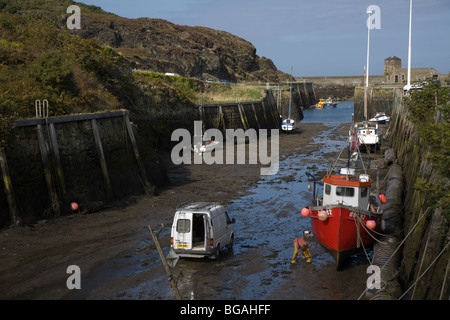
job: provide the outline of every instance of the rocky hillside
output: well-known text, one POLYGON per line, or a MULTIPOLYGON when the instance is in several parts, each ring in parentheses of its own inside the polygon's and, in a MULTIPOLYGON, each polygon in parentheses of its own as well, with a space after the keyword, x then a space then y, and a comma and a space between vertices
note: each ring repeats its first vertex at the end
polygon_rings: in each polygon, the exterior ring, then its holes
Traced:
POLYGON ((130 61, 134 69, 165 73, 169 72, 192 77, 215 77, 219 79, 234 80, 249 80, 272 81, 288 79, 288 75, 278 71, 271 60, 256 54, 256 49, 250 42, 226 32, 203 27, 193 27, 178 25, 165 20, 148 18, 128 19, 103 11, 100 7, 86 5, 69 0, 18 0, 12 1, 0 0, 0 11, 5 11, 22 15, 33 15, 52 19, 56 21, 60 28, 66 28, 66 19, 71 15, 66 13, 67 7, 72 4, 78 5, 81 10, 81 29, 71 31, 85 38, 97 40, 100 44, 114 48, 130 61))
POLYGON ((279 72, 271 60, 257 55, 255 48, 250 42, 226 32, 203 27, 193 27, 178 25, 164 20, 147 18, 129 19, 109 15, 93 14, 83 14, 83 27, 77 31, 82 37, 97 39, 100 43, 117 49, 120 53, 131 61, 135 69, 176 73, 185 76, 191 76, 195 77, 211 75, 220 79, 235 80, 254 80, 273 81, 287 76, 279 72))

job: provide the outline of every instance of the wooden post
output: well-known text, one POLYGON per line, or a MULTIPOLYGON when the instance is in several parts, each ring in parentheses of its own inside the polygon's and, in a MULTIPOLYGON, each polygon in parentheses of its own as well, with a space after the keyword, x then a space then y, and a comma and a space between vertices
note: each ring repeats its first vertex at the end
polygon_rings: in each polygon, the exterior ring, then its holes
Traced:
POLYGON ((261 107, 263 111, 264 118, 266 123, 266 129, 269 129, 270 128, 270 124, 267 118, 267 116, 264 104, 263 103, 261 99, 261 107))
POLYGON ((199 106, 199 113, 201 121, 203 122, 204 118, 204 114, 203 105, 199 106))
POLYGON ((253 101, 251 104, 253 110, 254 116, 258 126, 258 129, 260 129, 260 126, 256 111, 253 101))
POLYGON ((182 300, 182 298, 177 286, 176 282, 171 272, 169 265, 168 265, 166 260, 159 243, 158 239, 151 228, 149 224, 148 227, 154 241, 159 254, 163 263, 163 265, 168 276, 171 284, 171 286, 178 300, 182 300))
MULTIPOLYGON (((275 122, 276 128, 281 129, 281 123, 278 111, 275 104, 270 101, 268 101, 269 108, 271 109, 271 113, 275 122)), ((266 101, 268 100, 270 99, 266 99, 266 101)), ((264 101, 261 102, 264 103, 264 101)))
POLYGON ((223 134, 225 134, 226 130, 226 124, 225 126, 224 116, 222 108, 221 104, 220 106, 219 104, 218 109, 219 119, 217 127, 219 129, 221 126, 222 128, 223 134))
POLYGON ((0 165, 2 172, 3 180, 8 203, 9 207, 10 215, 12 223, 17 226, 22 225, 22 221, 18 215, 17 210, 15 198, 12 185, 11 178, 9 174, 9 171, 7 163, 6 154, 3 147, 0 147, 0 165))
POLYGON ((237 105, 240 116, 241 121, 243 126, 244 131, 248 130, 247 129, 247 125, 244 117, 243 110, 241 103, 238 103, 237 105))
POLYGON ((51 206, 52 211, 55 216, 60 216, 60 206, 57 194, 54 189, 52 181, 52 176, 50 168, 50 163, 48 158, 48 154, 45 140, 42 128, 42 125, 38 124, 37 127, 37 133, 39 146, 44 170, 45 177, 48 189, 49 197, 51 202, 51 206))
POLYGON ((146 172, 140 157, 139 152, 137 145, 128 115, 124 113, 123 117, 126 125, 129 137, 133 147, 134 152, 138 166, 140 173, 140 174, 144 187, 146 193, 149 194, 151 189, 149 182, 147 180, 146 172))
POLYGON ((61 163, 59 151, 59 146, 57 141, 57 137, 54 125, 55 124, 51 123, 49 125, 49 134, 54 158, 56 167, 57 174, 60 190, 62 194, 63 198, 65 198, 66 193, 65 184, 65 180, 61 163))
POLYGON ((91 120, 93 132, 99 158, 104 180, 106 192, 109 199, 112 199, 112 193, 110 180, 106 163, 103 150, 100 136, 97 124, 96 119, 91 120))

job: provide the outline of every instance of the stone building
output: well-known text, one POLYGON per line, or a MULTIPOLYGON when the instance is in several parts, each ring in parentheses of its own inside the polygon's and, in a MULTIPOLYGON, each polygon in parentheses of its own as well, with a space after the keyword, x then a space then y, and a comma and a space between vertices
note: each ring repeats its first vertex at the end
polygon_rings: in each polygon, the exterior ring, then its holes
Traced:
MULTIPOLYGON (((406 83, 408 75, 408 68, 402 68, 402 64, 401 59, 395 56, 390 56, 384 60, 384 82, 389 83, 406 83)), ((440 73, 433 68, 411 68, 411 82, 422 81, 428 78, 432 78, 436 80, 440 78, 440 73)))

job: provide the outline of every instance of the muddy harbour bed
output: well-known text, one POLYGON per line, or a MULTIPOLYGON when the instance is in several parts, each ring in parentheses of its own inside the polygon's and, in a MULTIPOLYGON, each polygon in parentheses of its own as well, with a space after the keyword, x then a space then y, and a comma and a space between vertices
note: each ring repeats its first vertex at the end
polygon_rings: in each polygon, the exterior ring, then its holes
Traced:
POLYGON ((178 287, 183 299, 216 300, 257 300, 264 299, 283 300, 300 299, 357 300, 366 287, 368 261, 363 253, 352 257, 343 270, 336 271, 333 258, 312 238, 309 242, 314 263, 308 264, 299 258, 294 266, 290 264, 293 252, 293 239, 310 228, 309 219, 301 217, 300 211, 311 199, 305 172, 310 172, 319 179, 326 171, 327 165, 345 145, 350 123, 301 123, 297 133, 280 135, 280 170, 275 176, 260 176, 260 165, 169 165, 170 185, 157 196, 150 197, 144 196, 128 199, 126 203, 92 214, 75 214, 52 220, 44 220, 32 226, 5 229, 0 232, 0 253, 2 262, 0 269, 0 299, 175 299, 166 274, 147 226, 158 232, 163 252, 167 254, 170 248, 170 228, 176 206, 187 201, 220 201, 225 205, 231 218, 236 218, 234 248, 222 255, 218 261, 203 259, 180 259, 172 272, 178 279, 178 287), (78 265, 81 271, 81 290, 69 290, 66 285, 67 269, 71 265, 78 265))

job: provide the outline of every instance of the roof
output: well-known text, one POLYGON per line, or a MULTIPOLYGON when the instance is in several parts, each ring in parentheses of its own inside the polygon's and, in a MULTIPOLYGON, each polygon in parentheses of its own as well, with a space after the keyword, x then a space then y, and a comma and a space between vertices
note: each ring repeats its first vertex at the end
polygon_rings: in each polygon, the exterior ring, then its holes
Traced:
POLYGON ((182 204, 176 208, 178 209, 176 210, 195 211, 202 210, 206 210, 206 211, 212 208, 220 205, 220 203, 214 202, 189 202, 187 203, 182 204))
POLYGON ((395 56, 391 56, 387 58, 386 57, 385 61, 388 60, 401 60, 401 59, 395 56))
POLYGON ((370 187, 371 185, 371 180, 362 182, 362 181, 353 176, 335 175, 326 175, 323 179, 324 182, 334 185, 343 186, 364 187, 370 187))

